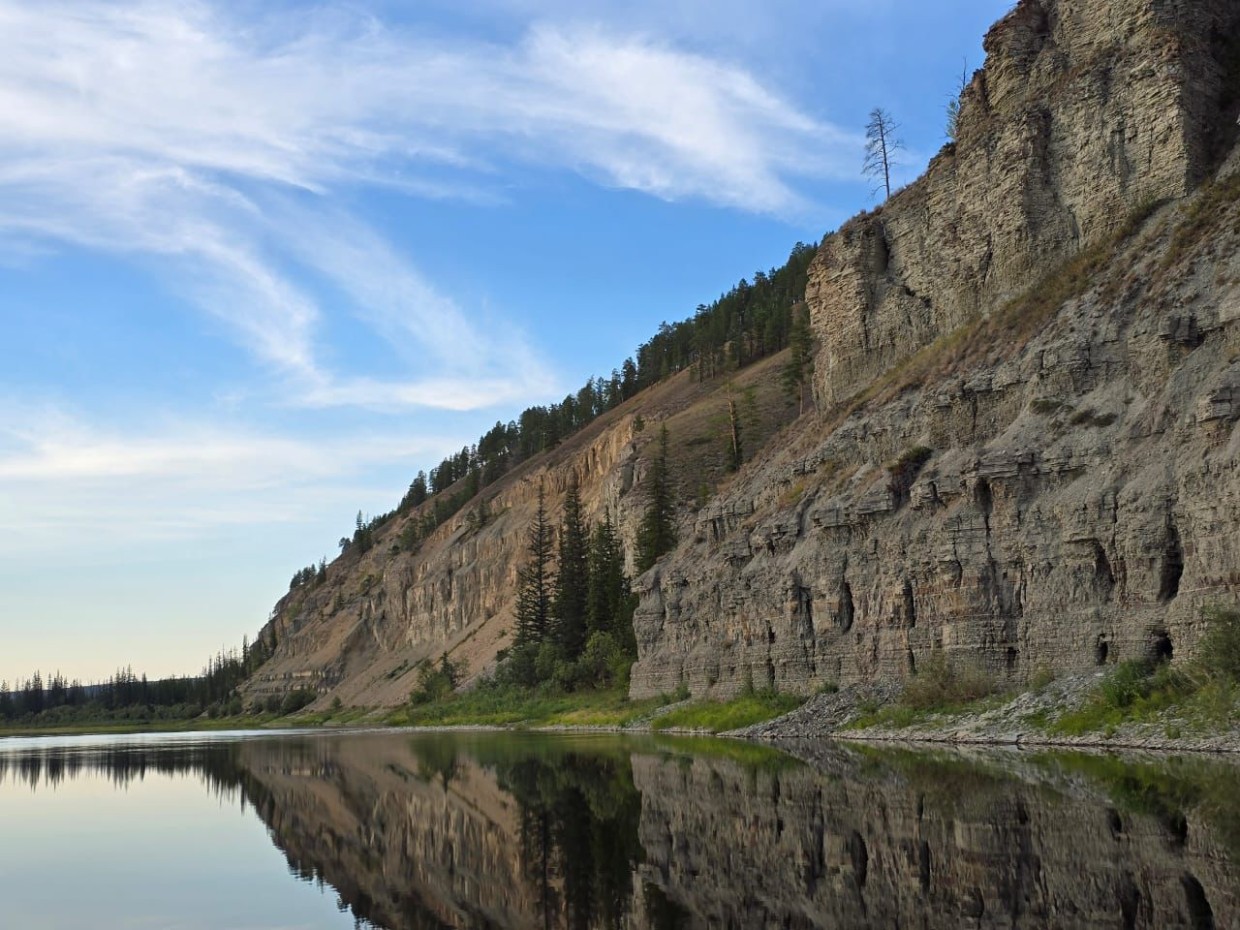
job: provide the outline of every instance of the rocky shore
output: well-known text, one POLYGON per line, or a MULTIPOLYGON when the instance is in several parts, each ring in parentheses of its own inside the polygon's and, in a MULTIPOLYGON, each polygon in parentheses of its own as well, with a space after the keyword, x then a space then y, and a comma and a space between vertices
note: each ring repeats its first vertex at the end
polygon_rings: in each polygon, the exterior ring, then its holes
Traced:
POLYGON ((782 717, 726 734, 735 737, 782 744, 794 741, 841 740, 867 742, 913 742, 961 746, 978 745, 1036 746, 1168 752, 1240 753, 1240 728, 1234 720, 1218 727, 1187 723, 1170 712, 1159 720, 1131 722, 1100 731, 1074 735, 1057 732, 1048 724, 1085 703, 1105 676, 1102 671, 1057 679, 1038 689, 996 698, 967 713, 927 713, 908 726, 858 725, 878 708, 897 700, 899 688, 890 684, 846 688, 834 693, 817 695, 796 710, 782 717))

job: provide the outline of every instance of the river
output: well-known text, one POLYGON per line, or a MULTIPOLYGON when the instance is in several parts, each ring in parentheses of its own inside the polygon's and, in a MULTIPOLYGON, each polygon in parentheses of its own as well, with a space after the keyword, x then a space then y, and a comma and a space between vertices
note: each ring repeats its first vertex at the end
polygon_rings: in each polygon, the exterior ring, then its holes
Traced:
POLYGON ((543 733, 265 732, 0 740, 0 909, 5 927, 190 930, 293 930, 524 927, 536 928, 811 927, 1240 927, 1240 766, 1222 759, 983 751, 967 753, 800 742, 792 753, 744 742, 543 733))

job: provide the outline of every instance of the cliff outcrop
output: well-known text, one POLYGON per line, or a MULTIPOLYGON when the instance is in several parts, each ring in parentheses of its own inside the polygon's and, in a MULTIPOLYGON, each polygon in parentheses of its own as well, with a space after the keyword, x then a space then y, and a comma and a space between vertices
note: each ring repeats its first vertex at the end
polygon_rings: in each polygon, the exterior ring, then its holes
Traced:
POLYGON ((694 693, 729 693, 749 684, 808 691, 825 684, 905 677, 937 649, 1019 682, 1041 669, 1076 670, 1129 657, 1189 654, 1199 636, 1201 606, 1240 594, 1240 404, 1240 176, 1240 155, 1218 162, 1234 138, 1238 16, 1232 3, 1134 1, 1115 4, 1023 2, 987 36, 988 63, 964 92, 958 139, 933 161, 924 177, 826 238, 812 267, 807 297, 818 345, 815 385, 818 414, 804 419, 693 520, 687 543, 644 578, 636 624, 640 654, 631 691, 644 696, 687 684, 694 693))
POLYGON ((1017 684, 1043 669, 1072 671, 1138 656, 1189 656, 1201 635, 1201 607, 1240 596, 1240 155, 1234 150, 1240 106, 1240 7, 1229 0, 1023 0, 986 36, 987 62, 963 92, 957 134, 917 181, 825 238, 811 268, 806 298, 814 341, 813 409, 799 416, 778 385, 779 357, 704 384, 683 371, 602 417, 552 451, 525 462, 412 549, 402 544, 402 530, 417 514, 400 514, 380 529, 371 552, 348 552, 329 567, 326 582, 294 591, 278 605, 264 634, 277 650, 246 688, 254 699, 306 685, 351 704, 397 704, 409 695, 417 662, 447 653, 476 676, 510 643, 517 576, 541 484, 555 523, 568 484, 578 483, 588 519, 610 512, 632 554, 656 424, 669 425, 681 504, 680 546, 638 581, 636 697, 688 687, 696 694, 730 694, 750 684, 808 692, 821 686, 908 676, 935 651, 961 657, 1017 684), (724 475, 722 435, 732 397, 756 396, 746 428, 749 448, 762 450, 735 475, 724 475))

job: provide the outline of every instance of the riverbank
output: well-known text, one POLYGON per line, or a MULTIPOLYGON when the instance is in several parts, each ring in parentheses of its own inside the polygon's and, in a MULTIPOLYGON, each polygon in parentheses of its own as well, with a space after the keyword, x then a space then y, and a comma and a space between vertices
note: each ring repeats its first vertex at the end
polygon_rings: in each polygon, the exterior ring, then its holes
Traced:
POLYGON ((1005 746, 1182 752, 1240 753, 1240 719, 1236 689, 1185 685, 1180 670, 1124 666, 1040 682, 1021 692, 992 693, 956 702, 943 698, 920 707, 916 691, 895 683, 879 683, 817 694, 808 698, 774 692, 749 692, 725 701, 693 700, 680 693, 634 702, 620 689, 555 694, 491 687, 454 694, 433 702, 396 708, 340 707, 285 715, 267 714, 181 720, 136 720, 2 728, 1 737, 306 728, 379 727, 430 729, 538 730, 717 735, 765 743, 836 740, 864 743, 920 743, 962 746, 1005 746))
POLYGON ((1182 701, 1133 701, 1125 707, 1113 708, 1107 697, 1125 670, 1114 669, 1056 679, 1022 692, 992 695, 956 706, 913 708, 902 703, 900 687, 886 684, 847 688, 835 693, 817 695, 788 715, 726 734, 761 741, 807 741, 828 739, 872 743, 910 742, 966 746, 985 745, 1186 752, 1240 753, 1240 724, 1231 694, 1218 698, 1218 706, 1203 708, 1196 694, 1182 701))
POLYGON ((490 728, 503 730, 532 729, 605 731, 637 733, 669 732, 711 735, 767 721, 802 705, 804 698, 772 692, 749 693, 724 702, 692 701, 681 693, 632 702, 623 689, 546 693, 522 689, 489 687, 453 694, 432 702, 391 708, 339 707, 281 715, 268 713, 173 720, 155 718, 12 725, 0 728, 0 737, 73 736, 79 735, 304 728, 308 729, 354 727, 438 729, 490 728))

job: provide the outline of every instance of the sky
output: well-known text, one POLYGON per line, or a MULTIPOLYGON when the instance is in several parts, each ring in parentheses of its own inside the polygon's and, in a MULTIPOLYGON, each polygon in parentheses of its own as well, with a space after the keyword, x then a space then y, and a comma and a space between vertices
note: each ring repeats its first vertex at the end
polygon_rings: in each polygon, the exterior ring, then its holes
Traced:
POLYGON ((333 555, 357 516, 392 510, 415 475, 529 405, 558 401, 592 375, 607 375, 663 322, 683 319, 755 271, 781 265, 796 241, 814 242, 878 198, 861 172, 868 112, 881 105, 901 126, 896 181, 912 180, 944 142, 944 108, 963 70, 983 65, 982 34, 1012 6, 1008 0, 869 0, 470 0, 352 0, 336 3, 0 0, 0 681, 24 678, 36 669, 95 681, 126 665, 152 676, 196 673, 210 655, 257 633, 296 569, 333 555))

